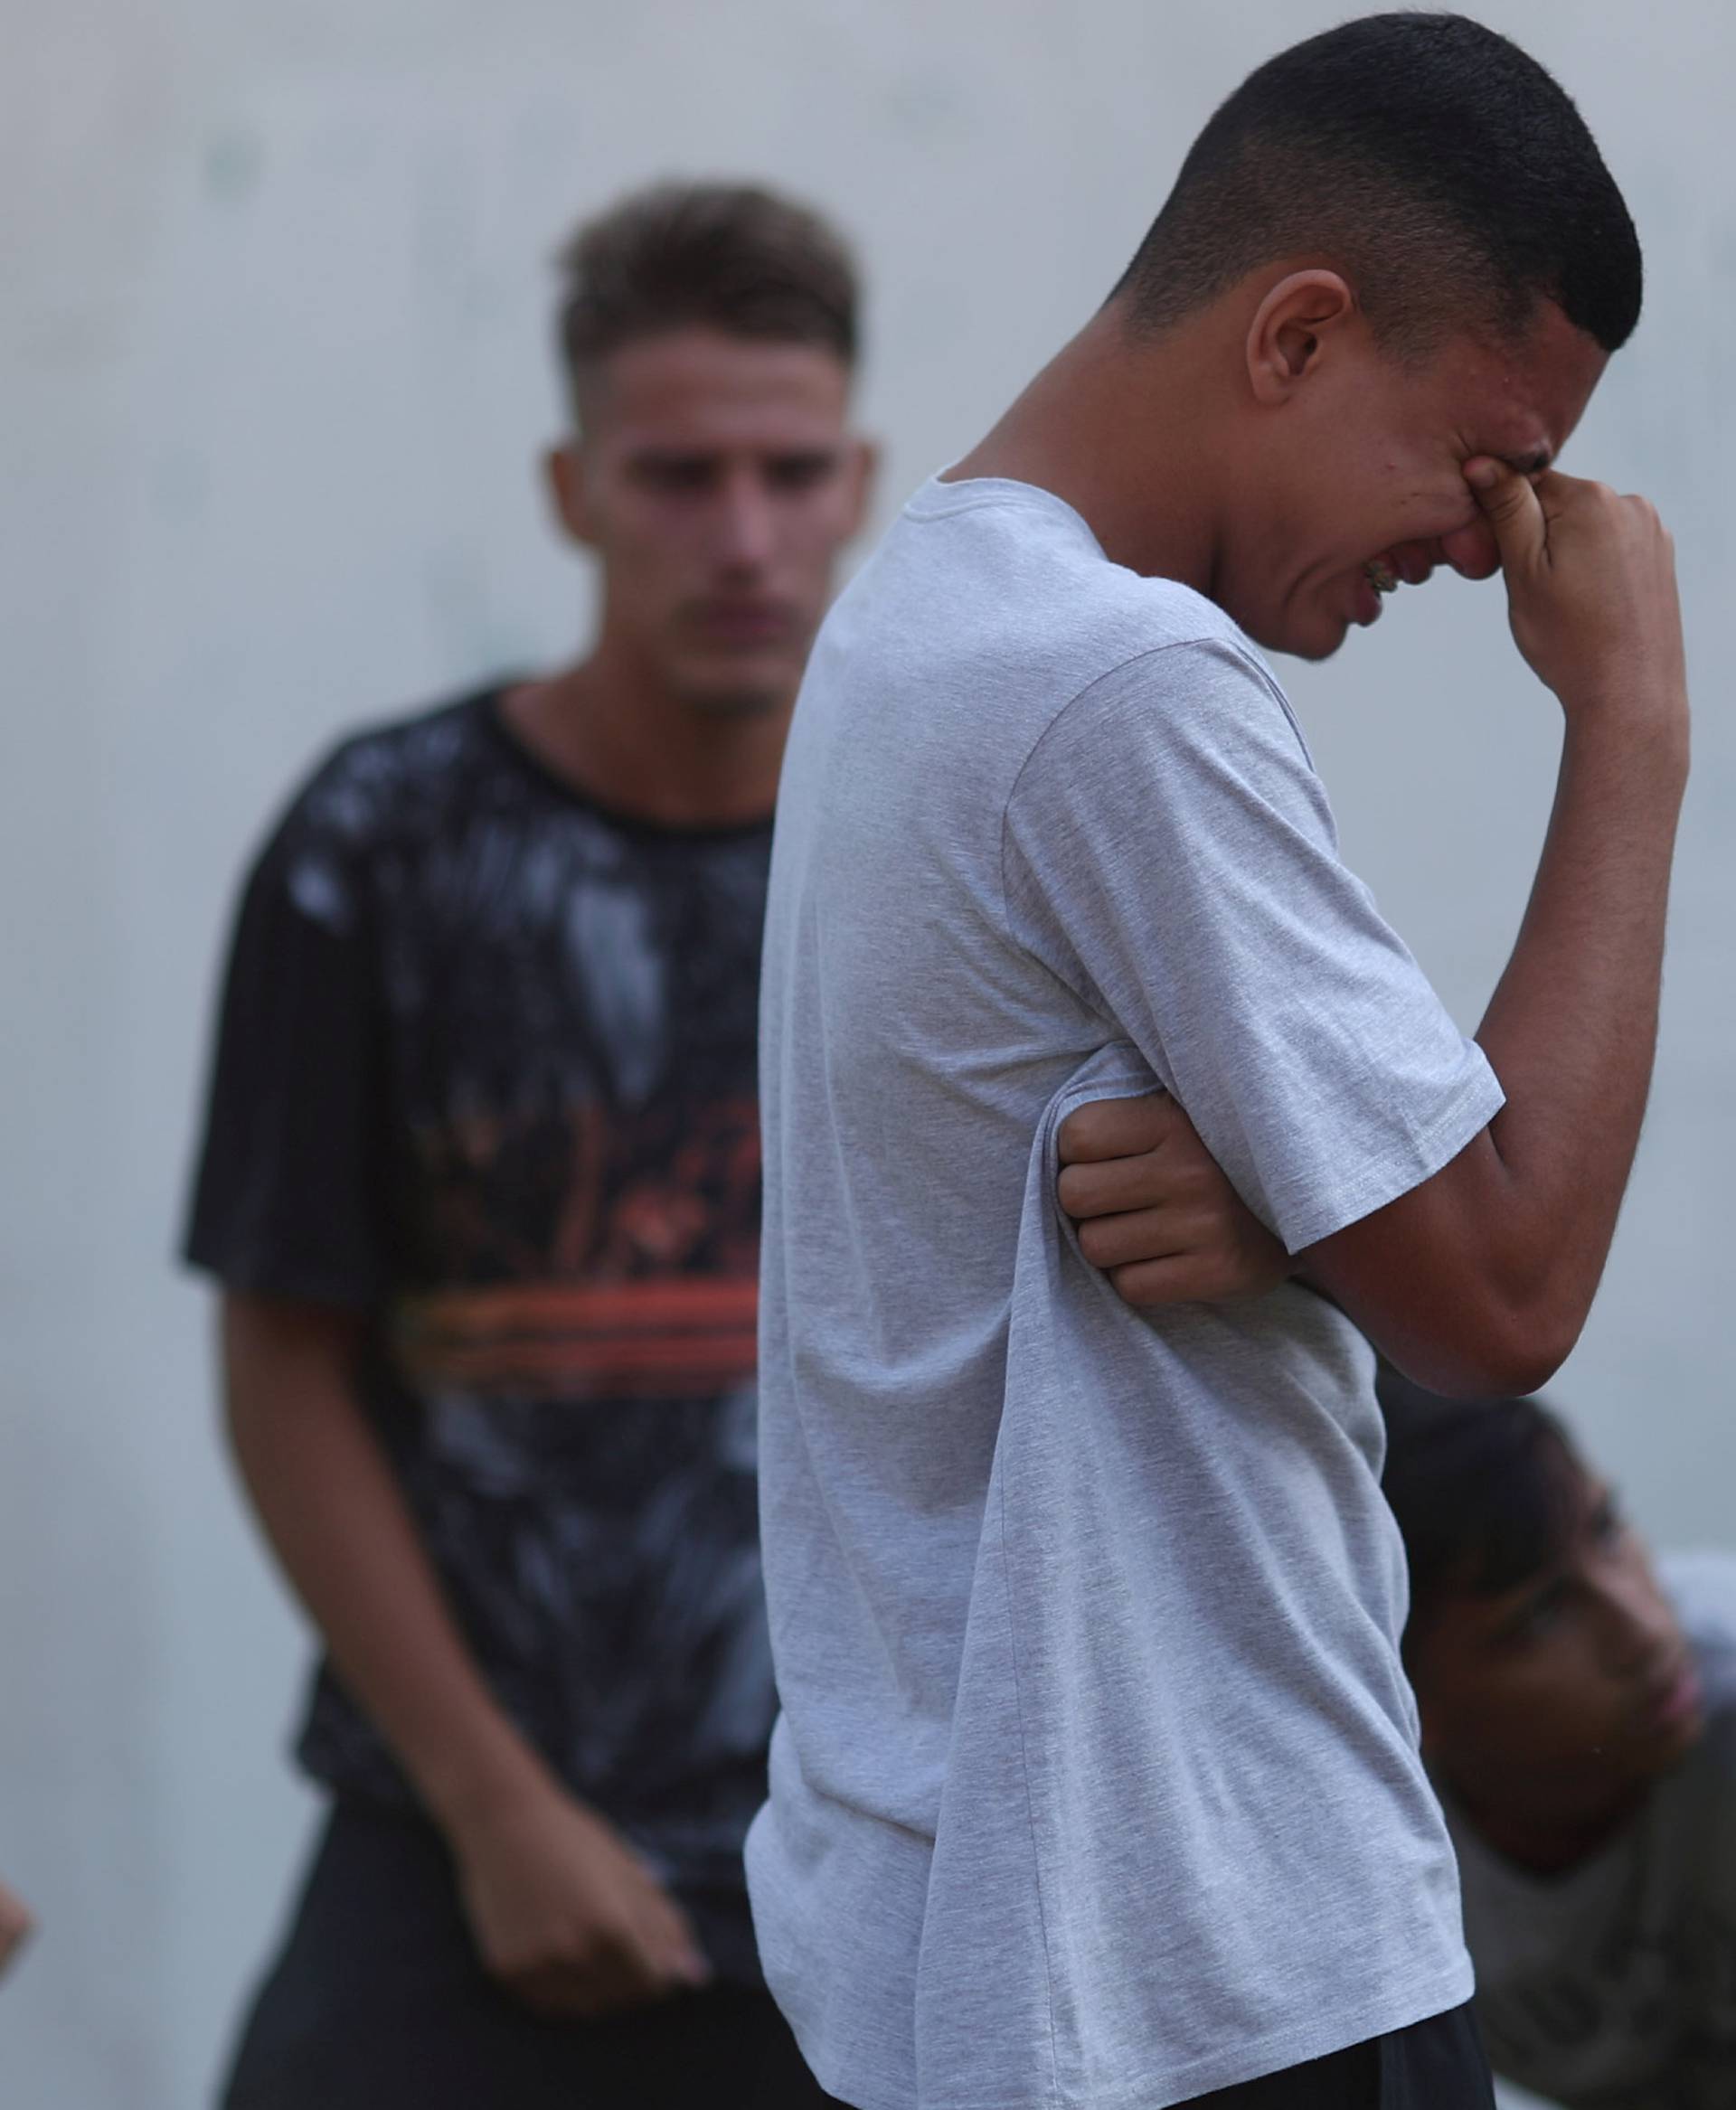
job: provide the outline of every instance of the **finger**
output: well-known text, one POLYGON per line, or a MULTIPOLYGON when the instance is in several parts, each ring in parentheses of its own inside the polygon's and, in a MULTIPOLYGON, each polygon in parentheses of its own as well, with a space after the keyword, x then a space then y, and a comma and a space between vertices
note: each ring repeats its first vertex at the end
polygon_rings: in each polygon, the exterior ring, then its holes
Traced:
POLYGON ((1143 1209, 1117 1214, 1094 1217, 1080 1225, 1078 1232, 1079 1248, 1090 1265, 1106 1271, 1132 1263, 1170 1258, 1196 1248, 1187 1233, 1194 1227, 1182 1220, 1182 1212, 1154 1209, 1143 1209))
POLYGON ((1158 1147, 1174 1130, 1179 1110, 1165 1093, 1156 1092, 1138 1097, 1097 1101, 1077 1109, 1063 1121, 1057 1137, 1058 1154, 1062 1164, 1133 1156, 1158 1147))
POLYGON ((535 2013, 552 2018, 589 2018, 608 2011, 611 1986, 587 1973, 564 1966, 542 1965, 501 1974, 499 1981, 514 2000, 535 2013))
POLYGON ((1545 516, 1537 490, 1529 477, 1494 457, 1479 457, 1465 463, 1463 474, 1495 538, 1504 570, 1511 570, 1541 560, 1547 544, 1545 516))
POLYGON ((1057 1197, 1066 1213, 1077 1220, 1163 1205, 1179 1183, 1165 1150, 1114 1159, 1099 1163, 1080 1163, 1062 1168, 1057 1182, 1057 1197))
POLYGON ((712 1974, 712 1966, 686 1925, 678 1922, 673 1928, 652 1939, 647 1946, 660 1981, 679 1987, 699 1987, 710 1983, 712 1974))
POLYGON ((594 2018, 642 2007, 665 1990, 660 1976, 636 1949, 610 1945, 590 1953, 584 1960, 543 1966, 538 1974, 538 1986, 552 2011, 594 2018))
POLYGON ((1128 1264, 1108 1270, 1107 1278, 1118 1295, 1129 1305, 1144 1310, 1219 1299, 1232 1286, 1226 1269, 1218 1259, 1194 1253, 1182 1253, 1128 1264))

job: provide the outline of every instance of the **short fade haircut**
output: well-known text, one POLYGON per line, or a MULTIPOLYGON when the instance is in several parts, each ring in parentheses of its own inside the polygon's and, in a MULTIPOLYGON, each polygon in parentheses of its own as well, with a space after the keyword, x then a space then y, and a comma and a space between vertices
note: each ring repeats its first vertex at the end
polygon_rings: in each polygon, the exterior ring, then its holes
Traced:
POLYGON ((1511 341, 1524 333, 1541 297, 1555 300, 1573 325, 1612 353, 1630 336, 1641 309, 1643 261, 1630 213, 1572 99, 1539 63, 1498 33, 1455 14, 1386 13, 1353 21, 1282 52, 1260 68, 1219 108, 1190 150, 1170 196, 1110 298, 1124 298, 1135 326, 1162 331, 1206 306, 1260 266, 1286 257, 1325 256, 1346 269, 1377 343, 1400 359, 1425 359, 1449 334, 1469 327, 1511 341))
POLYGON ((1491 1398, 1463 1401, 1440 1399, 1384 1365, 1377 1377, 1377 1395, 1386 1426, 1388 1447, 1382 1485, 1404 1541, 1410 1578, 1410 1614, 1403 1642, 1407 1656, 1444 1598, 1452 1595, 1496 1596, 1515 1588, 1548 1569, 1567 1552, 1578 1513, 1577 1496, 1586 1471, 1561 1420, 1547 1404, 1536 1398, 1491 1398))
POLYGON ((854 260, 844 239, 816 212, 760 186, 712 183, 665 183, 631 194, 578 229, 557 257, 561 286, 558 334, 563 363, 574 397, 586 375, 626 344, 684 327, 703 326, 747 339, 818 345, 852 368, 857 359, 859 289, 854 260))

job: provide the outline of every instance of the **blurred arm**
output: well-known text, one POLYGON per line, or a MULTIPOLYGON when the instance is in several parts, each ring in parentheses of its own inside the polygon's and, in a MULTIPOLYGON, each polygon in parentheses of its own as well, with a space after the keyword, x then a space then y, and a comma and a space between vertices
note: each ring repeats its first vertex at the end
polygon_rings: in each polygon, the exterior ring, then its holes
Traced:
POLYGON ((387 1461, 359 1406, 354 1375, 361 1343, 361 1321, 335 1308, 230 1294, 223 1301, 222 1338, 229 1433, 236 1460, 259 1520, 288 1579, 324 1635, 342 1680, 378 1725, 436 1819, 450 1828, 492 1803, 514 1800, 546 1784, 546 1770, 495 1701, 456 1627, 387 1461))
POLYGON ((449 1612, 432 1565, 354 1389, 362 1323, 338 1309, 234 1294, 224 1297, 222 1326, 229 1433, 241 1474, 281 1567, 321 1631, 344 1684, 375 1721, 454 1849, 466 1907, 486 1965, 531 2003, 552 2011, 592 2014, 631 2004, 708 1974, 684 1917, 640 1860, 599 1817, 571 1798, 495 1701, 449 1612))

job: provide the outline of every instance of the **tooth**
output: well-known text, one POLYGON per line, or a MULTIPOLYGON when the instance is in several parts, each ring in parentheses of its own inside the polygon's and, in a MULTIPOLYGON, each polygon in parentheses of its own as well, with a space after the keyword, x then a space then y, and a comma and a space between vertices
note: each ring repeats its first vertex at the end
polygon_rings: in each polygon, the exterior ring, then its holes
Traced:
POLYGON ((1388 595, 1395 591, 1399 580, 1395 572, 1382 560, 1376 559, 1368 561, 1363 568, 1365 576, 1377 591, 1382 595, 1388 595))

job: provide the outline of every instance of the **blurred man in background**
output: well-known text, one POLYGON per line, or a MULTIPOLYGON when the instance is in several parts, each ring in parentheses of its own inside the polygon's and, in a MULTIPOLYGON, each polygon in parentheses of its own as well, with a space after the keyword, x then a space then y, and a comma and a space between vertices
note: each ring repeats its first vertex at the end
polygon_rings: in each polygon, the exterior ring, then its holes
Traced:
POLYGON ((839 552, 863 517, 871 452, 848 427, 858 287, 841 240, 810 212, 758 189, 667 187, 632 198, 580 231, 565 255, 561 333, 576 427, 548 464, 560 523, 601 564, 601 617, 589 653, 553 675, 505 683, 344 742, 298 791, 251 873, 234 939, 187 1253, 222 1286, 222 1361, 232 1446, 261 1522, 327 1648, 299 1751, 333 1809, 286 1944, 247 2024, 226 2098, 234 2110, 689 2104, 741 2085, 781 2023, 760 1983, 740 1862, 774 1707, 756 1549, 753 1403, 759 1180, 755 998, 772 804, 788 714, 839 552), (681 1997, 679 2028, 646 2003, 681 1997))
POLYGON ((1390 1442, 1383 1484, 1405 1539, 1412 1595, 1403 1648, 1420 1710, 1424 1754, 1446 1808, 1458 1852, 1480 2023, 1496 2071, 1575 2110, 1725 2110, 1736 2097, 1736 1556, 1710 1554, 1652 1560, 1609 1487, 1579 1453, 1557 1416, 1533 1399, 1446 1402, 1387 1371, 1380 1383, 1390 1442))

